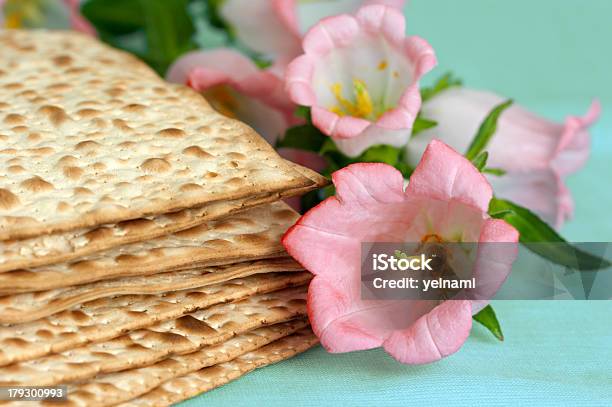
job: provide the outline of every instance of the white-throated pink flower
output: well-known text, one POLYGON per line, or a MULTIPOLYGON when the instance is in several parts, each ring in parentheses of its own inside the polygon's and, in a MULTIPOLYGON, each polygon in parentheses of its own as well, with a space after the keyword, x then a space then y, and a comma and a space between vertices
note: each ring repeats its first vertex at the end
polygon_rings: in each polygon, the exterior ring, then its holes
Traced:
MULTIPOLYGON (((486 174, 497 196, 513 201, 532 210, 553 226, 560 227, 573 213, 573 200, 564 180, 567 176, 582 167, 588 158, 590 141, 588 127, 599 117, 600 105, 595 101, 584 117, 570 116, 561 124, 544 119, 517 105, 511 106, 500 116, 495 134, 486 148, 489 154, 487 166, 504 171, 504 176, 486 174)), ((437 126, 420 133, 411 140, 407 147, 407 158, 414 163, 418 161, 428 142, 434 137, 443 141, 459 151, 466 151, 479 126, 492 108, 502 102, 503 98, 490 92, 461 88, 449 88, 422 105, 423 116, 438 122, 437 126)))
POLYGON ((337 195, 327 199, 304 215, 283 237, 283 243, 289 253, 315 276, 310 285, 308 295, 308 312, 312 327, 324 347, 331 352, 345 352, 381 347, 402 363, 428 363, 449 355, 458 350, 469 335, 473 314, 482 308, 483 302, 456 299, 439 302, 428 300, 366 300, 361 297, 361 242, 424 242, 434 239, 438 242, 476 242, 483 244, 485 252, 479 248, 473 270, 473 274, 496 284, 505 280, 517 255, 518 232, 503 220, 492 219, 486 214, 493 192, 485 178, 468 160, 441 142, 434 140, 429 145, 405 188, 402 174, 389 165, 376 163, 360 163, 347 166, 332 175, 337 195), (506 242, 492 252, 486 248, 497 242, 506 242))
POLYGON ((303 41, 304 54, 291 62, 286 71, 286 88, 292 100, 297 104, 311 107, 312 123, 325 134, 331 137, 342 152, 349 156, 356 156, 372 145, 387 144, 399 147, 405 145, 410 136, 413 123, 420 108, 419 79, 436 65, 436 57, 430 45, 420 37, 405 37, 405 18, 396 8, 380 5, 363 6, 354 16, 342 15, 326 18, 315 25, 306 35, 303 41))

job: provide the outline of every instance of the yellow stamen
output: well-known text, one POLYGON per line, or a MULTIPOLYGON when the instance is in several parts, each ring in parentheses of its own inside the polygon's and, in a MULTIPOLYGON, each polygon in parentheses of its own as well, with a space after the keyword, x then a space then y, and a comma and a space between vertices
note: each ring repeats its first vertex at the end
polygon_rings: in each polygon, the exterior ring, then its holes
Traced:
POLYGON ((356 97, 356 110, 355 112, 358 117, 366 117, 372 114, 373 110, 373 106, 371 98, 366 86, 365 82, 358 80, 354 80, 353 84, 354 88, 354 92, 356 97))
POLYGON ((8 15, 4 23, 6 29, 17 29, 22 27, 22 19, 20 15, 16 13, 13 14, 9 15, 8 15))
POLYGON ((344 98, 342 95, 342 85, 338 83, 331 85, 331 91, 338 103, 329 109, 340 116, 348 115, 361 118, 371 118, 374 111, 373 104, 366 84, 362 81, 354 78, 353 83, 353 95, 355 100, 354 102, 344 98))
POLYGON ((0 12, 3 12, 5 16, 4 24, 5 28, 21 28, 25 26, 30 27, 39 27, 43 22, 44 17, 43 12, 43 2, 40 0, 7 0, 0 12))
POLYGON ((389 63, 385 60, 381 60, 379 64, 378 65, 378 70, 383 70, 387 68, 388 64, 389 63))
POLYGON ((334 106, 330 108, 330 111, 340 116, 344 116, 345 114, 341 107, 337 106, 334 106))

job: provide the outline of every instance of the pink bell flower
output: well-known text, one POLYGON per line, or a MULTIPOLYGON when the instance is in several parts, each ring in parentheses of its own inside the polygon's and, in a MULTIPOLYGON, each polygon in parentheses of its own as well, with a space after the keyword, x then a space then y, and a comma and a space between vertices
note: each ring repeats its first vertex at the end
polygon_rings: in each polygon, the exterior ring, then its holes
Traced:
MULTIPOLYGON (((588 129, 598 118, 601 106, 596 100, 583 117, 570 116, 561 124, 544 119, 515 104, 501 114, 496 132, 486 149, 489 154, 487 166, 503 170, 505 174, 501 176, 486 174, 498 197, 510 200, 533 211, 557 229, 573 214, 573 199, 565 183, 566 177, 580 169, 588 159, 590 140, 588 129)), ((465 152, 481 123, 493 107, 502 102, 503 98, 493 93, 462 88, 448 89, 425 103, 422 108, 423 116, 438 122, 437 126, 420 133, 411 140, 407 147, 407 156, 410 162, 416 163, 430 140, 435 137, 443 141, 459 151, 465 152)))
POLYGON ((428 300, 363 300, 360 292, 361 242, 422 242, 434 238, 440 242, 510 242, 501 250, 495 250, 495 255, 479 248, 472 274, 491 281, 504 281, 517 255, 518 232, 504 221, 490 218, 486 212, 493 192, 484 176, 465 158, 440 141, 434 140, 429 145, 405 188, 402 174, 389 165, 376 163, 357 163, 333 173, 336 196, 327 199, 304 215, 285 235, 282 241, 289 254, 315 275, 308 292, 308 312, 312 327, 324 347, 331 352, 345 352, 382 347, 401 363, 417 364, 433 362, 456 352, 468 337, 472 324, 472 315, 482 309, 484 302, 465 299, 456 299, 439 302, 428 300))
POLYGON ((387 144, 398 147, 405 145, 410 137, 412 126, 421 105, 419 79, 436 65, 436 58, 430 45, 420 37, 405 37, 405 19, 402 13, 394 8, 382 5, 371 5, 360 8, 355 16, 341 15, 324 19, 315 25, 304 37, 303 44, 304 54, 292 61, 287 69, 285 83, 291 100, 297 104, 311 107, 313 124, 325 134, 331 137, 342 152, 351 157, 357 156, 372 145, 387 144))

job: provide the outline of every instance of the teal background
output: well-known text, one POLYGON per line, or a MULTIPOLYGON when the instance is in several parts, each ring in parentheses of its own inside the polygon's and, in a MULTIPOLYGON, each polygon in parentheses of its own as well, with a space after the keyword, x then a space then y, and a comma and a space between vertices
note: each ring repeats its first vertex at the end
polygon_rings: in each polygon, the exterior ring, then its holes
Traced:
MULTIPOLYGON (((184 403, 188 406, 256 405, 281 406, 351 405, 358 406, 406 405, 499 406, 535 405, 542 406, 612 406, 612 302, 547 302, 508 301, 494 303, 506 337, 503 343, 496 342, 482 327, 475 325, 470 338, 459 352, 439 362, 424 366, 402 366, 379 350, 332 356, 319 347, 287 361, 252 373, 234 382, 184 403)), ((450 69, 470 87, 494 90, 551 119, 562 120, 567 114, 583 114, 593 97, 599 97, 603 106, 602 118, 592 129, 592 156, 585 169, 568 179, 576 204, 575 219, 564 227, 563 234, 574 241, 612 241, 612 222, 609 215, 612 204, 612 120, 608 111, 612 101, 612 0, 515 0, 511 1, 491 0, 411 0, 406 9, 408 32, 425 38, 435 47, 440 65, 428 78, 433 78, 450 69)))
MULTIPOLYGON (((514 0, 510 1, 494 0, 408 0, 405 10, 408 33, 421 36, 429 41, 436 51, 439 63, 437 73, 451 70, 463 79, 467 85, 477 88, 485 88, 512 97, 528 106, 546 102, 573 101, 585 105, 595 96, 609 101, 612 96, 612 82, 610 78, 612 59, 612 23, 612 3, 608 0, 514 0)), ((437 76, 435 72, 427 75, 430 79, 437 76)))

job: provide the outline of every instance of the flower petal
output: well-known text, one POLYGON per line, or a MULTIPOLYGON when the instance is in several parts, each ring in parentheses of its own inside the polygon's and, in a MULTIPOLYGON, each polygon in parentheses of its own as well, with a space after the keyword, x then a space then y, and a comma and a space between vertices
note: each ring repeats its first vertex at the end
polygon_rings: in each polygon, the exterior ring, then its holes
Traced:
MULTIPOLYGON (((358 10, 361 6, 377 4, 382 4, 399 9, 403 7, 406 0, 335 0, 333 1, 301 1, 297 3, 299 26, 302 33, 306 32, 313 26, 325 17, 342 14, 353 13, 358 10)), ((295 1, 291 0, 286 3, 295 3, 295 1)), ((285 0, 276 0, 280 2, 285 0)))
POLYGON ((95 37, 97 36, 97 32, 93 25, 85 18, 84 18, 80 12, 80 0, 64 0, 64 2, 69 11, 70 15, 70 21, 72 28, 76 31, 95 37))
MULTIPOLYGON (((376 237, 381 235, 389 241, 393 241, 390 235, 402 236, 403 231, 398 226, 398 222, 408 222, 414 209, 404 203, 403 186, 403 178, 400 172, 386 164, 360 163, 351 165, 335 172, 332 177, 336 190, 336 196, 328 198, 300 218, 296 224, 285 233, 282 242, 289 254, 315 275, 322 273, 353 275, 355 279, 359 279, 361 241, 377 241, 376 237)), ((398 237, 394 241, 402 241, 398 237)))
MULTIPOLYGON (((512 105, 499 117, 497 131, 487 147, 489 155, 488 166, 504 169, 506 171, 522 171, 545 167, 554 156, 556 147, 559 141, 561 126, 536 116, 518 105, 512 105), (518 155, 521 159, 517 160, 518 155)), ((454 87, 443 92, 424 104, 422 111, 423 117, 436 121, 438 125, 431 129, 420 133, 418 138, 414 138, 408 147, 411 161, 418 162, 419 154, 434 136, 460 152, 466 151, 481 124, 493 107, 503 102, 504 98, 493 93, 474 90, 462 87, 454 87)))
POLYGON ((440 141, 434 139, 427 147, 420 162, 412 175, 406 192, 429 197, 440 200, 450 200, 454 199, 477 208, 484 212, 488 211, 488 205, 492 195, 492 189, 484 176, 464 157, 440 141))
POLYGON ((288 93, 290 98, 297 104, 305 106, 313 106, 316 102, 316 96, 313 89, 310 84, 314 70, 314 59, 307 55, 302 55, 291 62, 286 69, 285 80, 285 88, 288 93))
MULTIPOLYGON (((167 80, 172 82, 185 84, 190 73, 193 69, 198 67, 223 73, 226 78, 231 78, 234 82, 239 82, 258 72, 256 65, 247 57, 229 48, 221 48, 212 50, 190 52, 184 55, 172 64, 166 75, 167 80)), ((212 85, 203 83, 204 88, 212 85)))
POLYGON ((406 25, 404 16, 398 9, 391 7, 387 7, 381 4, 375 4, 370 6, 361 8, 356 14, 356 18, 365 31, 376 34, 381 31, 387 40, 396 46, 400 46, 405 36, 406 25))
POLYGON ((399 171, 389 165, 377 163, 360 163, 348 166, 341 170, 335 172, 332 176, 333 182, 336 187, 338 199, 345 202, 357 203, 361 205, 374 204, 379 202, 388 203, 397 203, 403 201, 403 177, 399 171))
MULTIPOLYGON (((600 115, 600 102, 594 101, 586 115, 582 117, 569 116, 563 126, 537 116, 518 105, 512 106, 503 113, 498 122, 497 132, 486 149, 489 153, 488 167, 502 169, 507 173, 502 177, 488 177, 498 195, 516 201, 534 211, 548 222, 559 227, 571 214, 573 206, 571 196, 563 183, 565 177, 581 168, 588 158, 590 139, 588 129, 600 115)), ((505 99, 492 93, 463 88, 450 88, 423 105, 422 115, 439 123, 436 127, 421 133, 410 141, 406 149, 409 162, 417 162, 427 143, 435 136, 459 151, 466 151, 481 122, 494 106, 505 99)))
MULTIPOLYGON (((310 220, 303 222, 301 221, 288 230, 282 239, 282 243, 289 254, 313 274, 329 275, 330 279, 340 278, 340 274, 345 275, 354 275, 357 279, 359 275, 360 243, 351 237, 325 230, 325 224, 320 228, 310 220)), ((319 205, 318 210, 324 210, 332 216, 336 213, 342 212, 338 208, 338 201, 329 200, 319 205)))
POLYGON ((364 5, 379 4, 388 5, 386 6, 394 7, 400 10, 402 9, 405 3, 405 0, 365 0, 364 5))
POLYGON ((475 314, 487 305, 503 284, 512 270, 512 266, 518 255, 518 246, 519 234, 517 230, 506 222, 498 219, 487 219, 482 227, 479 239, 477 256, 472 275, 478 286, 467 293, 472 302, 472 313, 475 314))
POLYGON ((449 300, 439 305, 430 312, 420 318, 411 326, 407 329, 393 332, 383 345, 384 349, 396 359, 402 363, 413 364, 431 363, 456 352, 462 345, 469 335, 472 324, 472 309, 469 301, 449 300))
POLYGON ((404 130, 411 134, 412 124, 408 128, 406 123, 413 123, 420 108, 421 104, 421 98, 419 88, 417 83, 414 83, 406 89, 400 98, 398 106, 384 113, 376 122, 377 125, 386 129, 399 130, 404 130))
POLYGON ((430 44, 423 38, 416 36, 412 36, 404 39, 404 46, 408 56, 416 62, 415 78, 419 78, 437 65, 437 59, 434 51, 430 44))
POLYGON ((351 319, 349 315, 354 315, 355 305, 361 300, 357 298, 351 298, 349 291, 345 285, 340 286, 326 279, 316 277, 309 286, 308 295, 308 305, 309 317, 313 330, 320 340, 323 346, 330 352, 345 352, 375 348, 381 346, 382 340, 380 333, 368 332, 364 324, 351 319))
POLYGON ((359 33, 360 28, 356 19, 349 15, 340 15, 325 18, 316 25, 310 29, 303 39, 302 46, 306 54, 323 56, 335 48, 347 46, 356 38, 359 33))
POLYGON ((299 54, 300 48, 299 34, 295 25, 296 18, 293 14, 292 0, 273 1, 263 0, 226 0, 221 4, 220 13, 223 18, 231 24, 238 39, 252 50, 271 56, 295 56, 299 54))
POLYGON ((430 312, 435 305, 432 301, 389 300, 373 301, 365 301, 360 298, 360 286, 358 280, 344 281, 319 277, 315 277, 309 286, 308 301, 308 313, 313 330, 320 340, 322 345, 330 352, 347 352, 374 348, 383 345, 384 341, 395 331, 404 330, 411 326, 424 315, 430 312))
MULTIPOLYGON (((325 133, 333 137, 340 139, 348 139, 353 138, 361 134, 364 130, 370 126, 370 122, 364 119, 348 116, 341 117, 331 111, 315 106, 311 109, 312 115, 312 120, 314 125, 325 133)), ((350 152, 344 152, 348 154, 350 152)))
POLYGON ((601 111, 601 105, 596 99, 592 103, 587 113, 582 117, 571 116, 566 119, 560 140, 557 147, 557 154, 552 163, 553 167, 562 178, 577 171, 584 166, 588 158, 590 150, 590 138, 588 128, 599 118, 601 111))
POLYGON ((537 214, 546 222, 558 228, 571 214, 572 199, 564 185, 562 180, 555 171, 549 168, 529 171, 508 173, 502 176, 489 175, 488 179, 498 197, 509 200, 521 206, 528 208, 537 214))
MULTIPOLYGON (((232 115, 250 125, 272 144, 282 135, 289 126, 299 121, 292 115, 296 107, 288 98, 283 89, 283 83, 281 79, 269 71, 262 71, 247 57, 234 50, 222 48, 213 50, 191 52, 180 58, 170 67, 167 76, 169 81, 187 84, 191 87, 201 92, 206 92, 217 86, 228 86, 232 91, 223 92, 223 108, 230 111, 232 115)), ((215 97, 210 93, 206 95, 211 103, 215 105, 215 97)))

